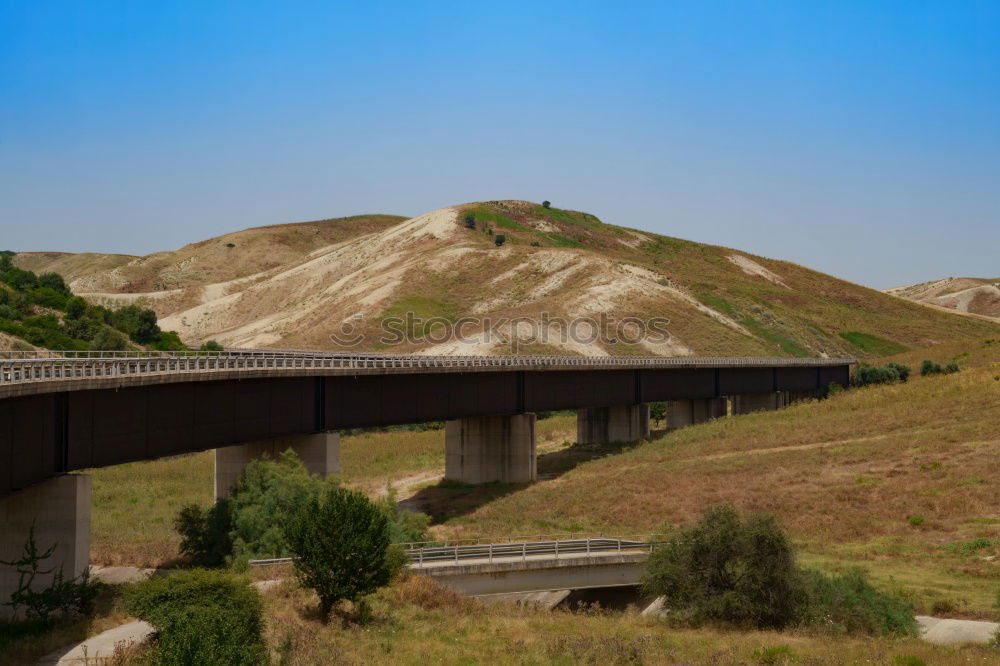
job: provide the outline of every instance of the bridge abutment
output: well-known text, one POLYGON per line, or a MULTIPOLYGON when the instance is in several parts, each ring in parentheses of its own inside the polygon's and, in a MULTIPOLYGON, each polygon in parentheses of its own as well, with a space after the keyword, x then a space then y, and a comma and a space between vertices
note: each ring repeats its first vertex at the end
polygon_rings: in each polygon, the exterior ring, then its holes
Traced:
POLYGON ((715 418, 725 417, 728 411, 727 400, 721 397, 717 398, 683 399, 666 401, 666 413, 667 429, 672 430, 691 425, 702 423, 715 418))
POLYGON ((650 434, 648 404, 585 408, 577 410, 577 444, 599 444, 615 442, 630 442, 648 438, 650 434))
MULTIPOLYGON (((55 573, 61 570, 66 579, 71 579, 85 572, 89 567, 90 527, 92 492, 92 478, 88 475, 62 475, 33 485, 0 499, 0 560, 13 561, 20 558, 33 526, 36 546, 41 554, 54 545, 52 555, 39 563, 42 569, 52 572, 36 576, 33 586, 35 590, 43 589, 50 584, 55 573)), ((5 604, 19 587, 19 575, 13 566, 0 566, 0 604, 5 604)), ((9 606, 0 605, 0 617, 10 617, 12 613, 9 606)))
POLYGON ((508 483, 531 482, 537 479, 535 428, 536 415, 531 413, 506 416, 472 417, 447 421, 445 430, 446 448, 446 478, 457 481, 474 484, 499 481, 508 483))
POLYGON ((241 476, 246 465, 251 461, 266 456, 276 460, 285 450, 292 449, 300 459, 308 471, 323 478, 339 473, 340 434, 335 432, 321 432, 266 440, 215 449, 215 497, 219 499, 226 496, 233 485, 241 476))

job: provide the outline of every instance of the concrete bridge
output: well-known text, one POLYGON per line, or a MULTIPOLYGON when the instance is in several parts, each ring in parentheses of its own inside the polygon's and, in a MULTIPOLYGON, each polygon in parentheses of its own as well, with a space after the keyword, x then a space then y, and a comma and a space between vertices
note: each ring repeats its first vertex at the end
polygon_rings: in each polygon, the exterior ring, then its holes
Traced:
MULTIPOLYGON (((731 414, 778 408, 795 400, 820 395, 831 382, 846 386, 853 359, 568 357, 520 356, 469 357, 248 350, 232 351, 190 354, 145 352, 9 353, 0 362, 0 560, 16 558, 33 523, 40 545, 59 544, 53 561, 68 573, 85 569, 89 547, 90 477, 67 472, 211 449, 216 449, 216 495, 223 496, 251 459, 293 448, 311 471, 325 476, 339 471, 339 429, 445 421, 446 477, 465 482, 529 482, 535 480, 535 411, 578 410, 578 443, 642 440, 649 435, 648 402, 668 401, 667 425, 679 427, 731 414)), ((10 567, 0 571, 0 597, 6 598, 15 582, 10 567)))

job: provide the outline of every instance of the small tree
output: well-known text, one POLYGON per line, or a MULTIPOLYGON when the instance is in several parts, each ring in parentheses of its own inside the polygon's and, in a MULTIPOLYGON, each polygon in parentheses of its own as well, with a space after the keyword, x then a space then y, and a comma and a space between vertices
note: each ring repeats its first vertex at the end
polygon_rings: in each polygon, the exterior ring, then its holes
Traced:
POLYGON ((210 340, 203 343, 200 347, 200 351, 216 352, 220 352, 224 350, 223 346, 215 340, 210 340))
POLYGON ((297 577, 302 584, 315 590, 319 597, 321 610, 324 617, 342 600, 356 601, 388 583, 394 573, 390 556, 389 522, 384 512, 360 492, 340 487, 326 488, 321 498, 312 498, 302 506, 285 525, 285 536, 287 544, 296 557, 294 564, 297 577))
POLYGON ((659 423, 665 419, 666 411, 666 403, 662 401, 649 403, 649 418, 659 423))
POLYGON ((472 230, 476 229, 476 222, 474 214, 470 213, 464 217, 464 221, 465 227, 472 230))
POLYGON ((506 239, 505 235, 503 234, 497 234, 495 237, 494 241, 496 246, 501 246, 505 243, 506 239))
POLYGON ((642 584, 649 595, 665 597, 666 605, 689 621, 717 620, 759 628, 782 628, 794 621, 799 603, 797 585, 798 576, 793 548, 773 517, 764 515, 750 515, 743 521, 731 505, 707 510, 697 525, 681 532, 671 542, 650 554, 642 584))
POLYGON ((549 208, 551 205, 551 203, 547 200, 542 202, 542 206, 545 208, 549 208))
POLYGON ((943 370, 940 364, 926 358, 921 365, 921 376, 927 376, 937 374, 941 374, 943 370))

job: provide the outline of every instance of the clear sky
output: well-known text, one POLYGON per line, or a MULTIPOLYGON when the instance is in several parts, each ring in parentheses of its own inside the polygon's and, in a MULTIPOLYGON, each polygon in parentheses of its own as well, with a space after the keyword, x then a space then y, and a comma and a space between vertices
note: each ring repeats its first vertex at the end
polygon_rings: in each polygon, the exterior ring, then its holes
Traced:
POLYGON ((956 275, 1000 276, 1000 1, 724 2, 248 2, 0 1, 0 249, 150 253, 250 226, 374 212, 414 215, 459 202, 504 198, 528 199, 595 213, 604 221, 787 259, 878 288, 956 275))

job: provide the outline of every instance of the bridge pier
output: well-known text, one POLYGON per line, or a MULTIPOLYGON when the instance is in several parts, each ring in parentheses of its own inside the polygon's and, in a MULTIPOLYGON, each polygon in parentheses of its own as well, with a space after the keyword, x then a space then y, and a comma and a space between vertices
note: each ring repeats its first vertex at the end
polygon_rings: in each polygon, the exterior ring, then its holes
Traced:
POLYGON ((249 462, 266 456, 276 460, 285 450, 292 449, 300 459, 309 472, 324 478, 339 472, 340 434, 335 432, 320 432, 309 434, 277 438, 219 448, 215 451, 215 497, 220 499, 226 496, 249 462))
MULTIPOLYGON (((36 590, 43 588, 51 582, 54 573, 61 570, 68 580, 83 573, 89 568, 90 526, 92 491, 92 478, 88 475, 62 475, 33 485, 0 499, 0 560, 11 561, 21 558, 32 527, 37 548, 42 553, 54 545, 55 549, 50 557, 39 563, 42 569, 51 569, 52 573, 37 576, 32 587, 36 590)), ((13 566, 0 566, 0 604, 6 603, 18 588, 19 575, 13 566)), ((0 617, 11 617, 12 613, 9 606, 0 605, 0 617)))
POLYGON ((585 408, 577 410, 577 444, 599 444, 615 442, 630 442, 648 438, 650 434, 648 404, 585 408))
POLYGON ((756 393, 740 394, 733 397, 733 414, 747 414, 758 411, 769 411, 778 409, 788 404, 787 396, 787 392, 771 392, 767 393, 756 393))
POLYGON ((702 423, 712 419, 727 416, 727 399, 719 398, 684 399, 667 401, 666 412, 667 430, 672 430, 690 425, 702 423))
POLYGON ((473 417, 446 421, 445 435, 446 443, 446 464, 445 477, 460 482, 474 484, 499 481, 508 483, 531 482, 537 479, 535 428, 536 415, 532 413, 507 416, 473 417))

